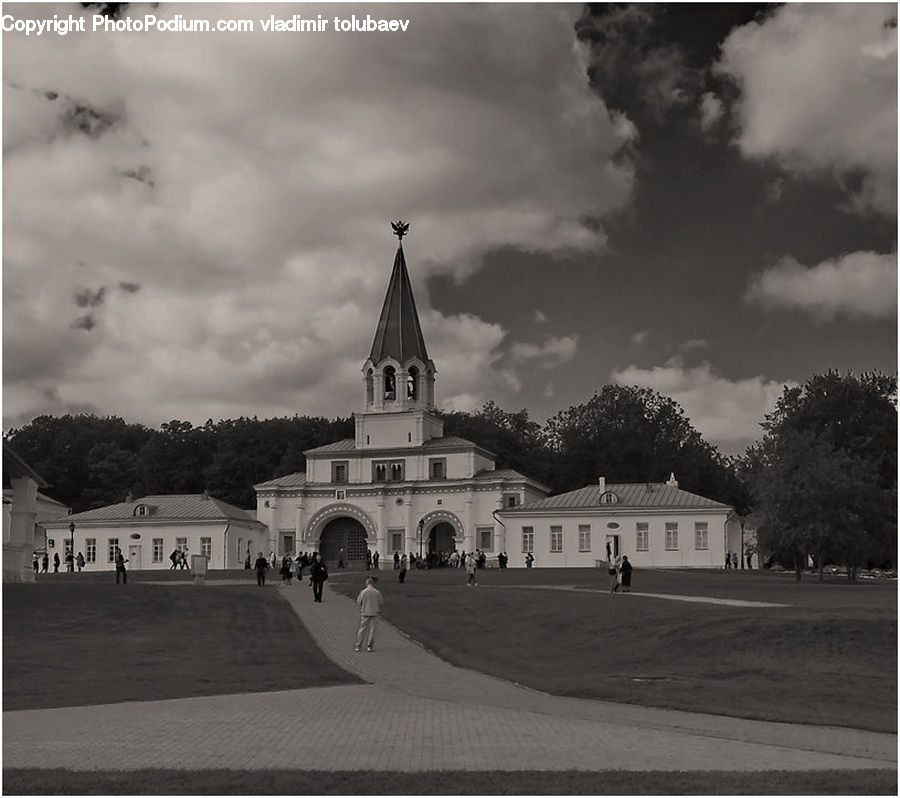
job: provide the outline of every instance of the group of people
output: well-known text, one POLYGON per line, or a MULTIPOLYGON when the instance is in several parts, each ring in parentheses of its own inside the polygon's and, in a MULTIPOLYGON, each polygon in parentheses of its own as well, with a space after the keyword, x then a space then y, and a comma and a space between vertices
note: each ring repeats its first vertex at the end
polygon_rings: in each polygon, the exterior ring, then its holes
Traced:
MULTIPOLYGON (((70 550, 65 556, 66 571, 70 573, 75 571, 76 566, 78 573, 82 571, 85 565, 85 559, 81 551, 75 557, 70 550)), ((42 558, 39 558, 37 553, 33 553, 33 570, 35 574, 49 572, 49 555, 45 552, 42 558)), ((53 572, 58 573, 61 565, 61 561, 58 551, 53 558, 53 572)))
POLYGON ((170 570, 182 569, 186 569, 190 570, 187 548, 181 549, 176 548, 169 556, 169 558, 172 563, 170 570))
MULTIPOLYGON (((725 561, 723 568, 723 570, 735 569, 736 570, 741 567, 738 552, 726 552, 725 561)), ((751 551, 747 551, 745 557, 746 567, 748 570, 752 570, 752 559, 753 555, 751 551)))
MULTIPOLYGON (((295 574, 299 585, 302 581, 304 569, 309 568, 309 583, 313 587, 314 601, 321 603, 324 583, 328 578, 328 571, 326 563, 318 552, 313 552, 309 554, 302 552, 295 559, 289 554, 285 554, 282 559, 280 570, 283 585, 291 585, 295 574)), ((266 573, 270 567, 269 561, 260 551, 254 565, 258 585, 263 587, 266 583, 266 573)), ((273 570, 277 561, 273 561, 273 570)))
POLYGON ((611 578, 610 591, 612 593, 618 592, 620 589, 624 592, 630 592, 632 573, 633 568, 626 555, 613 556, 611 544, 607 541, 606 549, 608 568, 608 572, 611 578))

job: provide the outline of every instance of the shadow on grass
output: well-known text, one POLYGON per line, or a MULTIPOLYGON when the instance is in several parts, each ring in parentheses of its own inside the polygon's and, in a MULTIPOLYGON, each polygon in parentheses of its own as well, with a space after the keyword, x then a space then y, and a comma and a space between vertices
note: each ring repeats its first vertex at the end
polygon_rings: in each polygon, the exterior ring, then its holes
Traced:
POLYGON ((449 771, 395 773, 379 771, 264 771, 222 770, 190 771, 162 770, 81 772, 61 769, 3 769, 3 792, 7 795, 91 794, 178 795, 196 794, 247 795, 330 795, 334 794, 381 795, 603 795, 678 794, 781 795, 794 794, 897 795, 897 771, 876 770, 733 772, 608 771, 604 772, 564 771, 485 772, 449 771))

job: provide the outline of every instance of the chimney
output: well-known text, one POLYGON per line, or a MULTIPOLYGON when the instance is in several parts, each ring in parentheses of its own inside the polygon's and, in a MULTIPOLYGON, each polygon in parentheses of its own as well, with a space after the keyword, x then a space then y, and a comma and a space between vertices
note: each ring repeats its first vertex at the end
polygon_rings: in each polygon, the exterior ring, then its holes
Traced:
POLYGON ((130 503, 132 503, 134 500, 133 496, 131 492, 128 492, 125 498, 125 502, 130 503))
POLYGON ((678 482, 675 477, 674 472, 670 472, 670 476, 668 481, 665 484, 670 487, 678 488, 678 482))
POLYGON ((601 476, 598 479, 599 490, 601 495, 606 491, 605 477, 601 476))

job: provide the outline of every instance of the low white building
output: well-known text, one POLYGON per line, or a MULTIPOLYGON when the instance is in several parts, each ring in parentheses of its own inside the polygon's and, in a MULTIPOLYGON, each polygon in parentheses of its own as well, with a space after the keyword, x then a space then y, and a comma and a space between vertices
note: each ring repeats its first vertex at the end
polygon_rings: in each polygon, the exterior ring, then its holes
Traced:
POLYGON ((50 552, 59 551, 64 566, 67 551, 84 554, 87 570, 115 570, 115 551, 118 546, 128 561, 128 570, 163 570, 171 567, 170 556, 173 550, 186 551, 188 555, 201 554, 207 556, 209 569, 242 568, 248 555, 254 561, 259 551, 268 554, 266 527, 255 519, 253 512, 239 508, 205 494, 152 495, 74 514, 44 523, 48 540, 54 541, 50 552))
POLYGON ((535 567, 590 567, 607 565, 607 542, 613 556, 626 555, 635 567, 721 567, 724 562, 726 539, 726 522, 732 510, 729 506, 680 489, 673 476, 665 483, 607 484, 601 477, 596 484, 502 511, 499 516, 504 525, 511 565, 522 565, 527 553, 532 553, 535 567))
POLYGON ((257 518, 268 526, 268 549, 278 553, 319 550, 327 561, 334 562, 341 548, 346 561, 364 560, 367 549, 386 562, 397 554, 463 551, 499 552, 505 543, 497 536, 503 527, 495 520, 495 511, 546 497, 549 489, 515 470, 495 468, 495 456, 475 443, 458 437, 443 437, 443 421, 435 414, 434 395, 435 365, 427 354, 401 244, 398 249, 370 354, 363 367, 363 412, 355 413, 355 437, 305 451, 307 470, 257 484, 257 518))

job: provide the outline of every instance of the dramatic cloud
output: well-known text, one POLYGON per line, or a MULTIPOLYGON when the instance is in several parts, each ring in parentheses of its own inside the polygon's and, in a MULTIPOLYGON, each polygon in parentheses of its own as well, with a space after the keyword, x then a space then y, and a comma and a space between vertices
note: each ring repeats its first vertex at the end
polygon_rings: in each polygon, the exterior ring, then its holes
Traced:
POLYGON ((761 22, 748 24, 733 31, 723 43, 719 69, 736 80, 741 91, 732 112, 740 129, 736 140, 744 155, 755 158, 773 158, 792 174, 833 177, 846 189, 853 209, 896 214, 897 179, 897 47, 896 8, 895 4, 819 3, 790 3, 780 7, 761 22))
POLYGON ((746 300, 769 309, 775 308, 800 309, 824 320, 829 320, 839 315, 855 318, 891 318, 897 313, 897 255, 868 252, 855 252, 808 267, 804 266, 791 257, 782 258, 778 263, 753 278, 745 296, 746 300))
MULTIPOLYGON (((379 6, 379 15, 411 18, 407 34, 92 34, 38 37, 4 35, 4 414, 9 421, 91 404, 153 425, 173 416, 194 420, 243 414, 348 413, 358 405, 359 368, 369 348, 394 254, 388 220, 407 216, 413 225, 406 249, 426 336, 442 375, 437 401, 477 404, 495 388, 515 393, 516 373, 495 367, 504 331, 475 319, 443 318, 429 310, 423 281, 436 270, 463 275, 479 267, 484 253, 506 245, 526 251, 602 253, 606 236, 595 220, 628 202, 634 176, 621 150, 635 133, 622 117, 612 116, 587 83, 584 55, 573 38, 578 7, 538 5, 516 11, 490 5, 379 6), (73 297, 85 297, 90 316, 73 315, 73 297), (97 304, 84 291, 108 287, 97 304)), ((265 18, 293 13, 287 6, 191 5, 188 16, 265 18)), ((16 6, 17 15, 52 16, 56 6, 16 6)), ((187 11, 165 3, 153 9, 160 18, 187 11)), ((334 9, 346 17, 362 10, 343 5, 334 9)))
POLYGON ((534 363, 543 367, 551 367, 571 360, 576 354, 578 339, 577 335, 560 337, 550 336, 541 344, 524 343, 516 343, 512 345, 510 353, 513 361, 519 363, 534 363))
POLYGON ((784 383, 769 381, 761 376, 735 381, 714 374, 709 363, 687 368, 679 357, 674 357, 661 366, 644 369, 633 365, 611 373, 612 380, 620 384, 632 384, 647 387, 672 398, 682 407, 694 426, 706 439, 715 441, 728 453, 738 453, 747 445, 761 436, 760 424, 783 392, 784 383))

